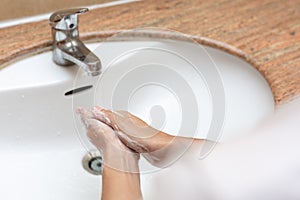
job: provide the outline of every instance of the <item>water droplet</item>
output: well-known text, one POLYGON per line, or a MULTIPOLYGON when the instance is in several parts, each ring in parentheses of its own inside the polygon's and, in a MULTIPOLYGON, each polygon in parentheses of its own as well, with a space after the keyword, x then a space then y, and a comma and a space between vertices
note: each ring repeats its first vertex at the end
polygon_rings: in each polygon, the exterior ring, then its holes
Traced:
POLYGON ((24 99, 25 97, 24 93, 22 96, 21 94, 21 98, 24 99))
POLYGON ((61 131, 58 131, 56 135, 59 136, 61 136, 61 131))

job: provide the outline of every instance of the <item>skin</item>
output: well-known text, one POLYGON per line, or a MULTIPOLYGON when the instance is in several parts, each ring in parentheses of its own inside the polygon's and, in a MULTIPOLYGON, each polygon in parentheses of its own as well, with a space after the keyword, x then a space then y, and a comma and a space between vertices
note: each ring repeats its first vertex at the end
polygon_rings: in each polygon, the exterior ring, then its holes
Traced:
MULTIPOLYGON (((155 199, 235 199, 299 199, 299 180, 298 176, 299 172, 299 157, 300 153, 298 144, 299 138, 300 99, 277 110, 273 118, 254 134, 250 134, 240 139, 224 144, 217 145, 213 152, 204 160, 187 159, 180 163, 173 165, 174 167, 157 177, 156 183, 162 183, 154 187, 160 190, 155 199), (172 180, 176 184, 168 184, 172 180), (182 187, 186 184, 189 187, 182 187), (181 191, 176 193, 173 191, 181 191)), ((136 148, 136 152, 140 151, 142 155, 146 154, 153 155, 157 151, 165 149, 180 148, 180 144, 187 144, 188 138, 179 138, 178 142, 174 142, 171 135, 161 132, 147 136, 139 137, 135 131, 137 126, 146 124, 134 116, 130 114, 123 116, 118 113, 123 111, 114 112, 97 107, 93 111, 94 118, 105 123, 114 130, 119 140, 127 144, 132 151, 136 145, 130 145, 128 138, 144 148, 136 148), (131 124, 123 124, 118 121, 113 121, 117 118, 116 114, 124 120, 130 119, 131 124), (133 134, 129 131, 133 129, 133 134)), ((195 144, 201 145, 202 140, 193 140, 191 147, 195 144)), ((163 156, 172 153, 161 151, 163 156)), ((138 191, 140 188, 133 188, 138 191)), ((160 159, 165 160, 162 156, 160 159)))
POLYGON ((109 110, 99 107, 94 107, 92 111, 95 118, 111 127, 116 133, 119 139, 129 148, 135 152, 142 154, 152 165, 163 168, 168 166, 172 164, 183 156, 187 151, 189 155, 194 155, 198 153, 199 146, 204 142, 200 139, 181 137, 177 136, 173 136, 167 133, 155 129, 139 118, 126 111, 113 111, 109 110))
POLYGON ((140 180, 138 166, 139 154, 138 154, 127 147, 121 142, 113 129, 107 125, 102 122, 98 120, 93 116, 92 112, 82 108, 78 108, 77 112, 80 116, 87 130, 87 135, 92 143, 102 152, 103 160, 102 183, 102 200, 129 200, 127 199, 137 200, 142 199, 142 194, 140 188, 140 180))
POLYGON ((115 112, 98 107, 94 107, 91 111, 81 108, 76 111, 81 117, 82 121, 87 129, 87 135, 92 143, 102 152, 103 159, 102 186, 102 200, 123 199, 142 199, 142 195, 140 187, 140 181, 138 163, 140 153, 152 164, 159 167, 166 167, 174 162, 181 157, 186 151, 193 152, 204 141, 197 139, 180 137, 176 137, 155 129, 142 120, 126 111, 117 111, 115 112))

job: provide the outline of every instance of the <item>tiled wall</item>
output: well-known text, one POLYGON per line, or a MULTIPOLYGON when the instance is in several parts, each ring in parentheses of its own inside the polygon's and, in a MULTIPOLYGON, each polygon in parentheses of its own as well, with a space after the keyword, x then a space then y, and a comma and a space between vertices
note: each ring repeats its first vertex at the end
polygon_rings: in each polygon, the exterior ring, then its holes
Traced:
POLYGON ((56 10, 73 7, 77 7, 97 4, 114 1, 115 0, 61 0, 63 1, 55 0, 1 0, 0 13, 0 20, 5 20, 24 17, 26 16, 30 16, 44 13, 48 13, 56 10))

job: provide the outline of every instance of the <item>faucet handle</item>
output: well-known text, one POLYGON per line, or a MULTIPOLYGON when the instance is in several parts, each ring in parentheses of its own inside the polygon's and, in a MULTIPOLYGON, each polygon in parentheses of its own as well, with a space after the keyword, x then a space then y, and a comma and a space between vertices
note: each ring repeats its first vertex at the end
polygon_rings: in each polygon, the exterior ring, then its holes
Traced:
POLYGON ((72 30, 77 28, 78 24, 78 14, 82 14, 87 12, 88 10, 88 8, 77 8, 73 9, 70 9, 62 10, 55 12, 50 16, 49 21, 49 22, 52 27, 52 28, 60 30, 72 30))

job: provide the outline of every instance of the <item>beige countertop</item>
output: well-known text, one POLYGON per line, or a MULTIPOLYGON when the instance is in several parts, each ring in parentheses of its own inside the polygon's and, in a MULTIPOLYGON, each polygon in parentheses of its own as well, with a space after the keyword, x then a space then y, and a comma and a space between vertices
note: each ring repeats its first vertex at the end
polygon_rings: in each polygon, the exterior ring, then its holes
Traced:
MULTIPOLYGON (((121 30, 145 27, 157 27, 181 32, 189 35, 199 43, 222 49, 242 58, 254 66, 267 79, 273 93, 277 105, 288 100, 300 94, 300 0, 217 0, 213 1, 193 0, 156 0, 152 1, 141 1, 109 7, 96 9, 80 17, 80 32, 83 40, 102 40, 121 30)), ((0 68, 7 67, 9 63, 28 55, 44 51, 50 48, 52 41, 50 27, 47 20, 36 22, 0 29, 0 68)))

